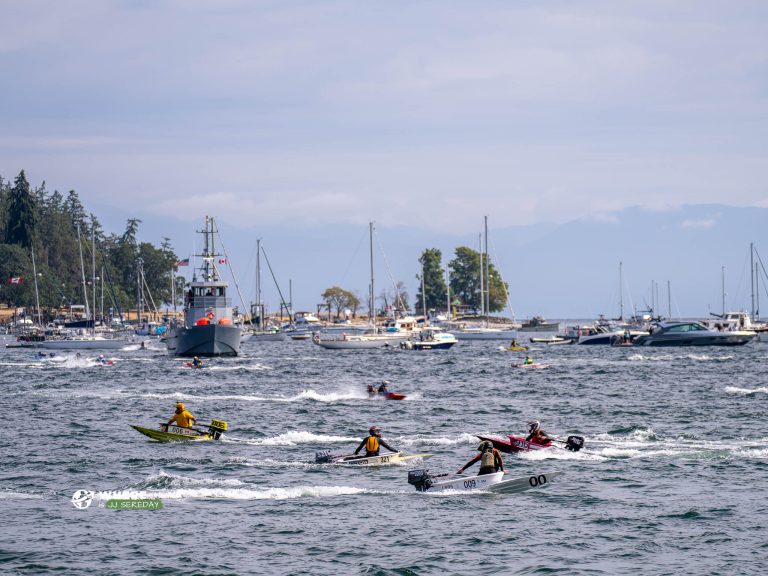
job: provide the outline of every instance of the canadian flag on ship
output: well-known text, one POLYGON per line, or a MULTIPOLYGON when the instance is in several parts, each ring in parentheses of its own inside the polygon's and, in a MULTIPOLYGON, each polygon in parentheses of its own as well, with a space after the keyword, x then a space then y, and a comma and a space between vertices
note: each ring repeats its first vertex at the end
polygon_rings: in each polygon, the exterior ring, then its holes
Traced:
POLYGON ((21 276, 17 277, 9 277, 7 280, 9 284, 22 284, 22 280, 23 280, 21 276))
POLYGON ((226 264, 227 262, 227 260, 225 259, 219 259, 218 262, 220 264, 226 264))

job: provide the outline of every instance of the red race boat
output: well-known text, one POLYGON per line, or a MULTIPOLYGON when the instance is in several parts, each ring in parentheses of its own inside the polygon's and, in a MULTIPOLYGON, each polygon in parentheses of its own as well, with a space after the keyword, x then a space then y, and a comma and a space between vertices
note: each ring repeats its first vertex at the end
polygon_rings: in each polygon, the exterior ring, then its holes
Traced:
POLYGON ((529 441, 523 437, 511 435, 505 437, 499 436, 491 436, 477 435, 480 439, 492 442, 495 448, 502 452, 511 453, 525 452, 550 448, 555 447, 554 442, 560 442, 564 444, 564 448, 574 452, 579 451, 583 446, 584 438, 579 436, 569 436, 566 441, 558 440, 553 440, 546 444, 540 444, 529 441))

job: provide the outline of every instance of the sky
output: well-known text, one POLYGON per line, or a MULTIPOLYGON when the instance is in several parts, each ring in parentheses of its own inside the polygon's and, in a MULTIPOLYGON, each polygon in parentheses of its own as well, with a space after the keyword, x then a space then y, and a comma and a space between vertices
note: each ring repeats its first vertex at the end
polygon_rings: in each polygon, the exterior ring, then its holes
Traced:
MULTIPOLYGON (((33 186, 45 180, 48 189, 74 190, 105 221, 131 216, 193 228, 209 213, 223 225, 253 230, 303 227, 364 226, 373 219, 380 228, 412 227, 439 234, 466 235, 480 230, 484 214, 498 227, 562 224, 583 217, 600 218, 633 206, 662 211, 689 203, 767 208, 768 4, 760 0, 526 1, 254 1, 250 0, 78 1, 0 0, 0 175, 10 180, 23 168, 33 186)), ((188 245, 188 237, 171 239, 188 245)))

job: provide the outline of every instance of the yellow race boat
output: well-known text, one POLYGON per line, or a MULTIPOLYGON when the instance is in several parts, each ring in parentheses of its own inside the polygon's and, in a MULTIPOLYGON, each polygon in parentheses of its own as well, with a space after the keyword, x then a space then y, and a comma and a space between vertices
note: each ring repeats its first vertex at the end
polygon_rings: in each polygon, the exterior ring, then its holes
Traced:
POLYGON ((154 440, 166 442, 175 441, 196 441, 219 440, 224 432, 229 428, 227 422, 220 420, 212 420, 206 431, 195 428, 161 424, 159 429, 151 429, 135 425, 131 425, 132 428, 154 440))
POLYGON ((504 350, 511 351, 525 351, 529 350, 529 346, 510 346, 508 347, 504 347, 504 350))

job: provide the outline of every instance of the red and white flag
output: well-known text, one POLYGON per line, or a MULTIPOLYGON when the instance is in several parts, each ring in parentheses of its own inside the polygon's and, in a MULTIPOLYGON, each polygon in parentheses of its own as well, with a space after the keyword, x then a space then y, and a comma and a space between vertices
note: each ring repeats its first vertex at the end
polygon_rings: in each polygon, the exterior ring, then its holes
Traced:
POLYGON ((9 284, 22 284, 22 280, 23 280, 21 276, 17 277, 9 277, 7 281, 8 281, 9 284))
POLYGON ((220 264, 226 264, 227 262, 227 260, 225 259, 219 259, 218 262, 220 264))

